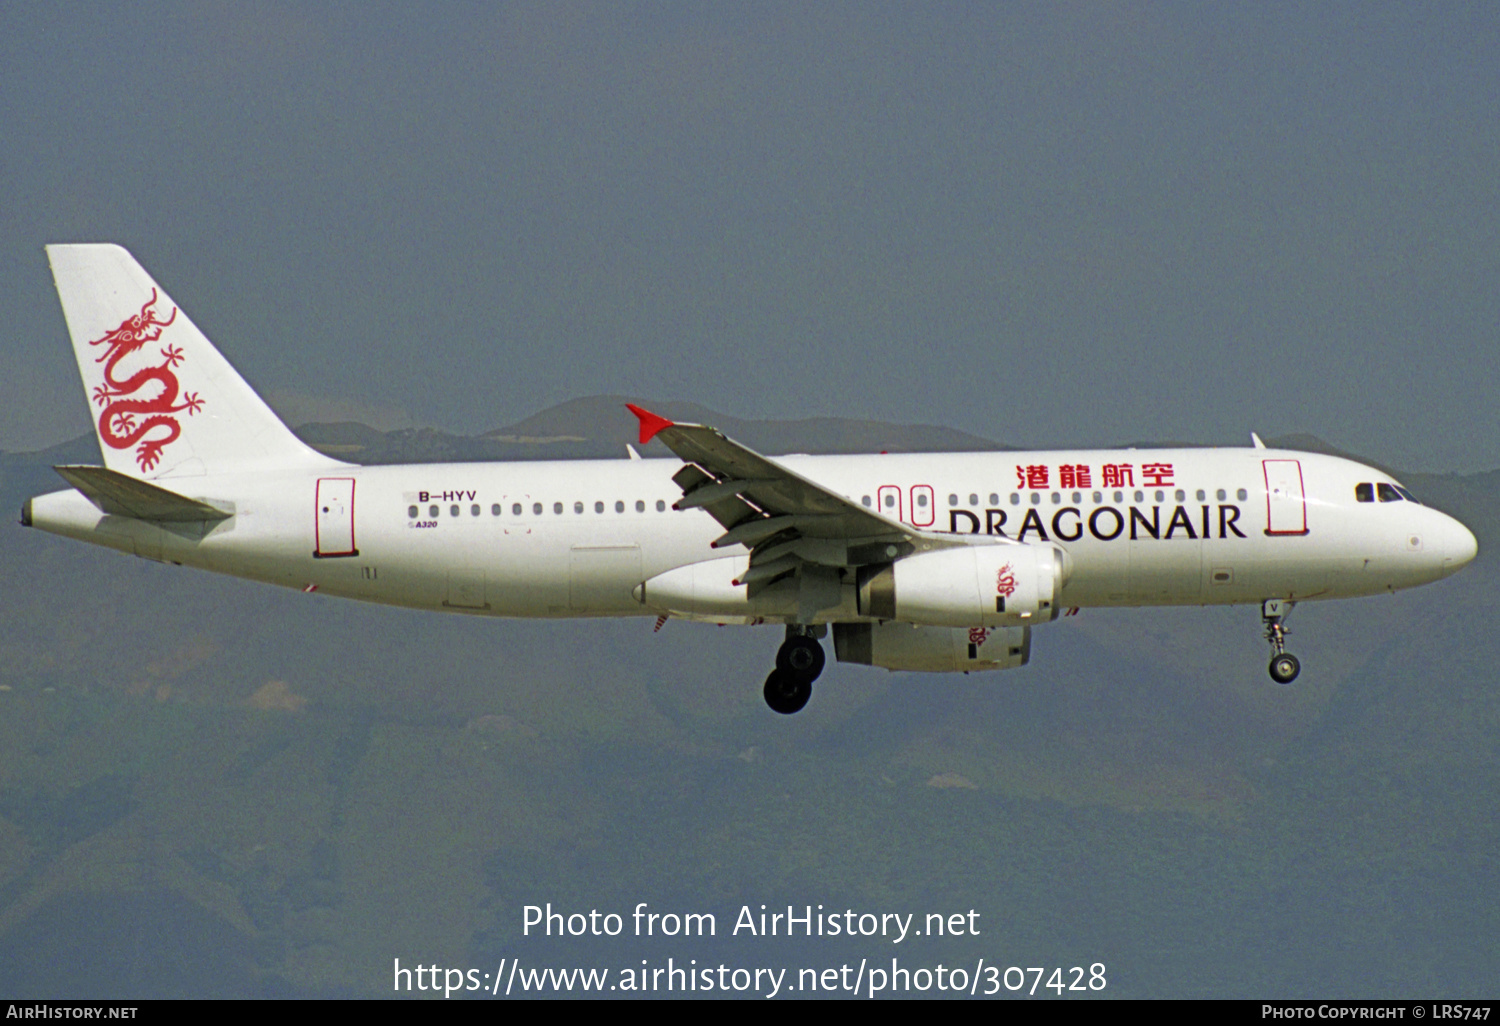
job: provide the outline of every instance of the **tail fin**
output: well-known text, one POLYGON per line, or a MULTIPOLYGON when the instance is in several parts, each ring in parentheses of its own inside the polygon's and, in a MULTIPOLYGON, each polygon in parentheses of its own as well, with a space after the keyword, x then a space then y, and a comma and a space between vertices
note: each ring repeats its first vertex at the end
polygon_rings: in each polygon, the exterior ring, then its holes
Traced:
POLYGON ((124 248, 112 244, 50 245, 46 249, 91 408, 105 463, 110 470, 137 477, 156 478, 195 476, 234 470, 309 468, 344 465, 316 452, 296 438, 183 312, 124 248))

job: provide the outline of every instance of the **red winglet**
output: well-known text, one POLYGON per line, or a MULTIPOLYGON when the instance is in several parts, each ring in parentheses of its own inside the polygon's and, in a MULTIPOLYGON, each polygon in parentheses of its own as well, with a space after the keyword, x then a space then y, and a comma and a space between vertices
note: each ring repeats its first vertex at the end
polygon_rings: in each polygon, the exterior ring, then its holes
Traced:
POLYGON ((640 433, 639 438, 640 444, 646 444, 659 432, 664 429, 673 426, 673 422, 633 404, 626 403, 627 408, 640 420, 640 433))

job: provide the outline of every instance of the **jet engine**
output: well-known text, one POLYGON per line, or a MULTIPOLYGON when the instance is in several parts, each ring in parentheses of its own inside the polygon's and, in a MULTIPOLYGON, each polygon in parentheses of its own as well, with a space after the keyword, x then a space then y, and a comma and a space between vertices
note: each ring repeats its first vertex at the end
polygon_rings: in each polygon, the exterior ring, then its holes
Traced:
POLYGON ((964 628, 917 626, 894 622, 880 623, 837 623, 832 628, 836 657, 841 662, 883 667, 893 671, 961 672, 1005 669, 1026 665, 1030 652, 1030 627, 964 628))
POLYGON ((1056 618, 1059 612, 1058 598, 1068 571, 1065 552, 1050 544, 998 545, 963 546, 917 554, 889 563, 862 567, 857 578, 857 610, 862 616, 922 625, 957 627, 1027 625, 1056 618))

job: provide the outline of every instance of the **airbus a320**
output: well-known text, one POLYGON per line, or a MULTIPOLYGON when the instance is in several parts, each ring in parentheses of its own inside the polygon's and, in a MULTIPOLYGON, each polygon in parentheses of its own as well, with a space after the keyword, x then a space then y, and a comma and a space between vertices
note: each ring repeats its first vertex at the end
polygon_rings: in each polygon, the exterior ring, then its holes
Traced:
POLYGON ((800 711, 824 667, 829 633, 837 660, 900 671, 961 672, 1010 669, 1029 662, 1032 629, 1082 607, 1260 604, 1272 680, 1290 684, 1301 668, 1286 646, 1285 618, 1297 602, 1382 594, 1443 579, 1474 559, 1478 545, 1464 524, 1423 504, 1387 473, 1344 458, 1263 447, 1100 450, 769 457, 702 425, 676 423, 634 405, 640 443, 661 442, 671 458, 640 458, 633 447, 619 460, 359 466, 323 455, 298 440, 130 254, 114 244, 48 246, 50 263, 95 423, 104 466, 57 466, 68 488, 27 500, 22 523, 142 557, 330 595, 416 608, 503 617, 639 616, 741 624, 784 624, 785 636, 764 684, 764 700, 779 714, 800 711))

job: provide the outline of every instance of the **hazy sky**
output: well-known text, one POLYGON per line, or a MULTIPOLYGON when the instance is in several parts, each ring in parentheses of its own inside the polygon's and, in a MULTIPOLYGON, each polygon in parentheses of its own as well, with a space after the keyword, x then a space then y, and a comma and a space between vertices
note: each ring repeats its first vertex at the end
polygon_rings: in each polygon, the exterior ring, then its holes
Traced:
POLYGON ((1110 444, 1149 438, 1238 443, 1248 435, 1307 431, 1386 463, 1436 471, 1500 466, 1494 391, 1500 272, 1500 5, 1203 5, 209 4, 7 4, 0 8, 0 259, 12 310, 0 335, 0 449, 37 448, 84 432, 89 421, 42 248, 49 241, 116 241, 128 247, 260 389, 403 410, 415 421, 469 433, 509 423, 567 398, 603 392, 684 398, 743 417, 852 416, 943 424, 1019 445, 1110 444))

